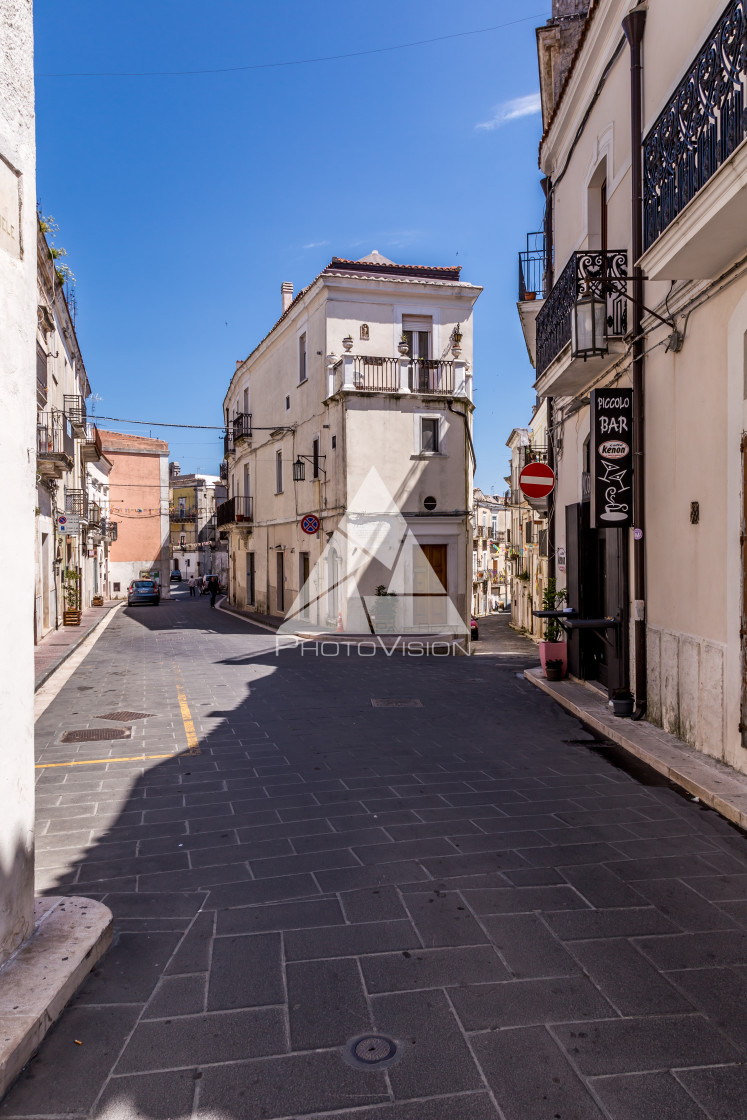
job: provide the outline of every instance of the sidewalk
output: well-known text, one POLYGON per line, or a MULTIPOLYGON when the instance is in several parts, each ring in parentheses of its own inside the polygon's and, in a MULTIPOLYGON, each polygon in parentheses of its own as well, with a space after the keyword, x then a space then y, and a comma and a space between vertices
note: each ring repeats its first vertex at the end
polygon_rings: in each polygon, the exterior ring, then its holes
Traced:
POLYGON ((74 627, 61 626, 58 631, 53 630, 43 638, 35 648, 35 691, 37 691, 51 675, 83 641, 122 600, 107 600, 103 607, 92 607, 85 609, 82 613, 80 626, 74 627))
POLYGON ((628 718, 613 716, 605 696, 596 689, 575 681, 548 682, 540 668, 524 670, 526 679, 551 697, 586 725, 624 749, 739 827, 747 830, 747 777, 729 766, 699 752, 681 740, 647 722, 634 722, 628 718))

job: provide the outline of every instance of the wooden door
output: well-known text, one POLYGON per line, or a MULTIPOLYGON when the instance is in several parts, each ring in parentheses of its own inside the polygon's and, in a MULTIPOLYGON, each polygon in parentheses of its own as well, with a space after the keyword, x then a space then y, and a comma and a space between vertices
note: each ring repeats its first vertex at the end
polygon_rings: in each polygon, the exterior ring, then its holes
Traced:
POLYGON ((300 556, 299 574, 301 599, 300 610, 300 616, 305 619, 309 619, 310 591, 308 584, 310 573, 310 553, 301 551, 300 556))
POLYGON ((277 610, 280 614, 284 612, 284 555, 282 551, 276 552, 276 598, 277 610))
POLYGON ((423 544, 414 559, 413 584, 413 620, 416 626, 421 626, 430 631, 447 622, 448 593, 447 544, 423 544))

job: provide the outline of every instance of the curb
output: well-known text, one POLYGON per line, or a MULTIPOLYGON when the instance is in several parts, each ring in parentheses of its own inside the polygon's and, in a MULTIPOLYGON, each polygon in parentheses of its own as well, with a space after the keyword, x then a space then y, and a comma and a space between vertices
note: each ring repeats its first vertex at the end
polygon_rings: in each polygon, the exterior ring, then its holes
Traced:
POLYGON ((97 630, 104 620, 111 612, 118 609, 123 603, 117 603, 104 609, 100 617, 91 628, 80 634, 74 642, 39 674, 35 679, 34 688, 35 693, 44 685, 53 674, 80 646, 83 642, 97 630))
POLYGON ((615 743, 740 828, 747 830, 747 777, 726 764, 701 753, 675 737, 645 721, 638 723, 612 715, 605 700, 585 685, 574 681, 548 682, 540 668, 524 670, 524 678, 549 696, 588 727, 615 743))

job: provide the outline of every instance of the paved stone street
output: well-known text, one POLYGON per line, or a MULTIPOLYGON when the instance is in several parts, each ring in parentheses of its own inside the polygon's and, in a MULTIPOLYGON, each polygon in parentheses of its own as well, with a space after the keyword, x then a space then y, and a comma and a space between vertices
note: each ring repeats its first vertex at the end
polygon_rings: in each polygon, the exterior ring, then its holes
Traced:
POLYGON ((747 841, 724 821, 661 784, 645 784, 616 764, 618 756, 516 674, 537 659, 533 645, 506 632, 506 619, 483 620, 475 658, 315 655, 314 647, 276 650, 274 637, 177 590, 172 602, 121 611, 38 722, 39 797, 38 890, 102 898, 115 914, 115 941, 0 1107, 1 1117, 54 1117, 385 1120, 739 1120, 747 1097, 747 841), (345 1044, 372 1031, 397 1041, 394 1062, 372 1070, 343 1059, 345 1044), (132 728, 128 739, 62 744, 65 731, 132 728), (372 700, 411 701, 410 706, 372 705, 372 700))

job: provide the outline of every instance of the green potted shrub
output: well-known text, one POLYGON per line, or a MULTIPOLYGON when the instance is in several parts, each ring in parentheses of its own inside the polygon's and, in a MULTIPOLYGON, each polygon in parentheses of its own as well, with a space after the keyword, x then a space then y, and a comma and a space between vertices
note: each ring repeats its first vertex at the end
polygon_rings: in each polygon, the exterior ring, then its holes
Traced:
POLYGON ((626 688, 617 688, 612 691, 610 702, 614 715, 620 717, 629 717, 633 714, 635 702, 632 692, 626 688))
MULTIPOLYGON (((558 620, 553 618, 545 619, 545 639, 539 642, 540 662, 547 679, 561 679, 567 674, 567 644, 563 636, 563 631, 558 620), (555 662, 559 661, 561 665, 560 675, 556 678, 550 678, 548 671, 548 665, 550 661, 555 662)), ((542 610, 549 611, 559 609, 566 600, 567 594, 565 589, 558 589, 556 579, 550 577, 543 592, 542 603, 542 610)))

